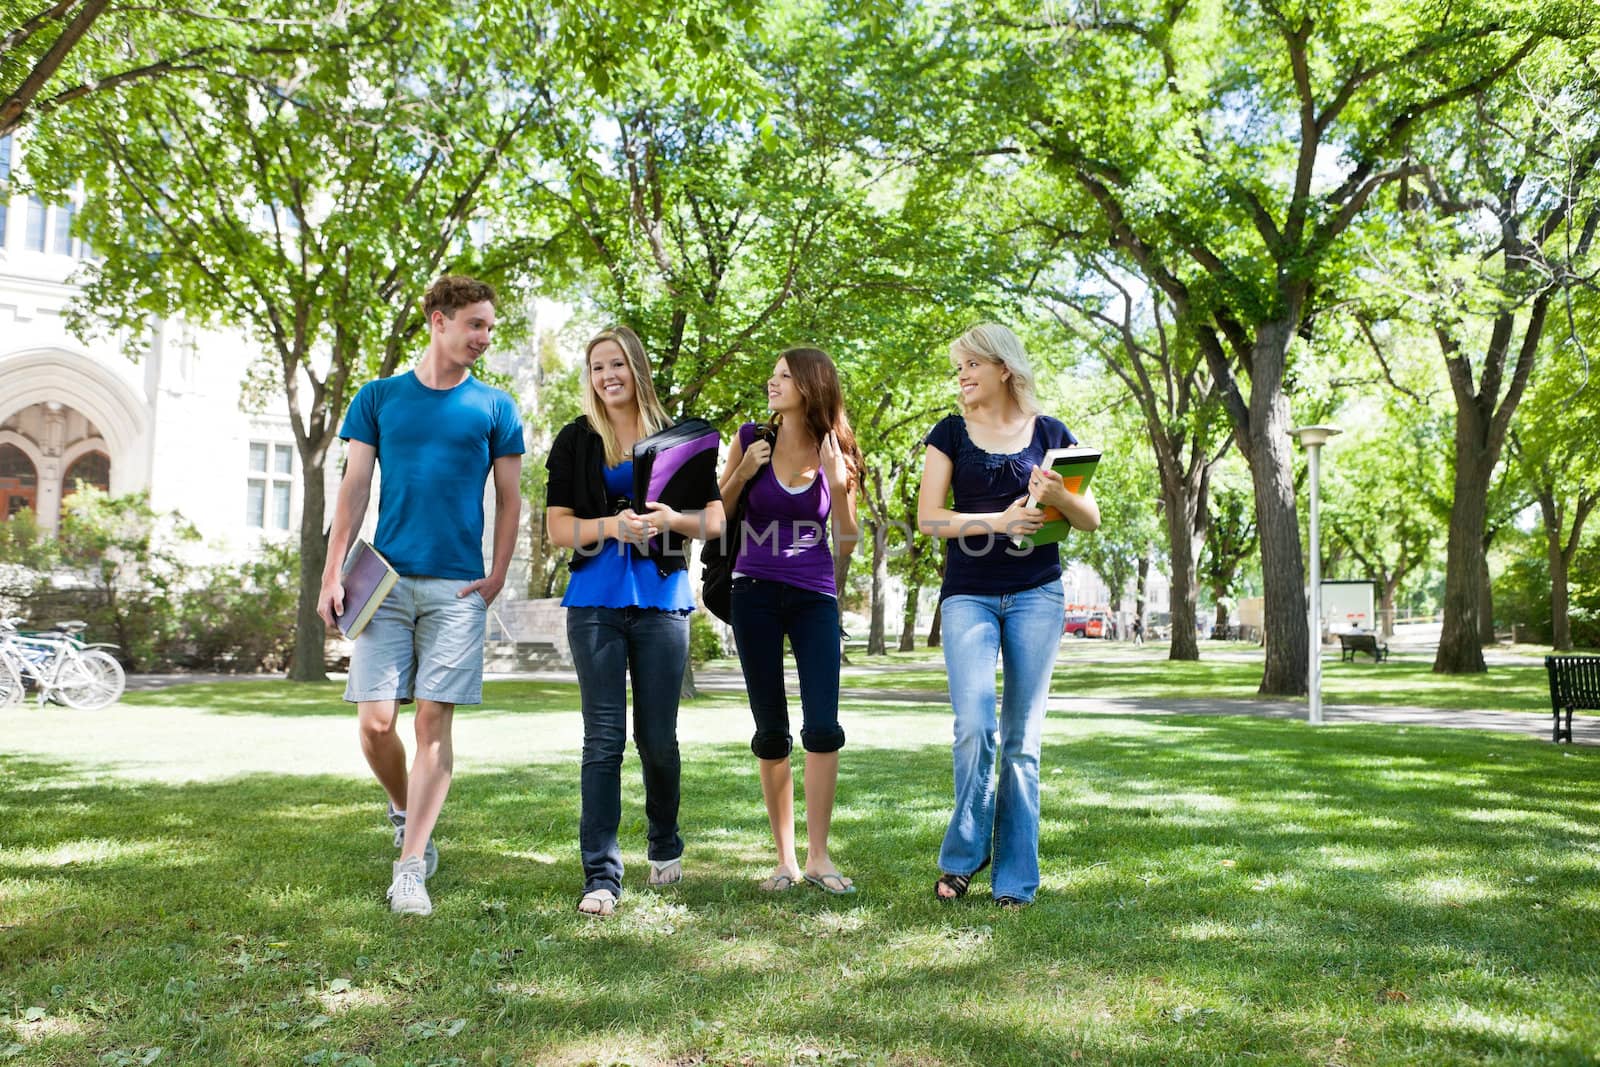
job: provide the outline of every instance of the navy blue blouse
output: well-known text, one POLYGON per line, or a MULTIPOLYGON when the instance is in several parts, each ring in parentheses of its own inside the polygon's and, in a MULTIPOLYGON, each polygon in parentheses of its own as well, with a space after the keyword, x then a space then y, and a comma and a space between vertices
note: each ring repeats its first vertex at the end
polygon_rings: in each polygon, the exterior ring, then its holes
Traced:
MULTIPOLYGON (((964 417, 952 414, 939 422, 924 440, 952 460, 952 509, 959 513, 978 514, 1002 512, 1017 498, 1026 495, 1032 468, 1041 462, 1046 451, 1078 443, 1076 438, 1059 420, 1042 415, 1035 417, 1033 437, 1021 451, 1005 454, 988 452, 975 444, 968 435, 964 417)), ((1000 595, 1018 592, 1058 580, 1062 576, 1058 543, 1026 549, 1015 547, 1006 535, 983 532, 948 540, 941 600, 952 595, 1000 595)))

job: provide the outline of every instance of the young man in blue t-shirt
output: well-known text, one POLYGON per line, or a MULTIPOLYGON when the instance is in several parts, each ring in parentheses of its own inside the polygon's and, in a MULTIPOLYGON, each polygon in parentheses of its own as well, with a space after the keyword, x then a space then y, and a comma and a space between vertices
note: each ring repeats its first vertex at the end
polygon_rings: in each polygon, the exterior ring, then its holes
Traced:
POLYGON ((342 564, 365 515, 375 465, 382 467, 375 547, 402 577, 355 641, 345 699, 358 705, 362 750, 389 798, 388 816, 400 851, 387 898, 394 913, 427 915, 433 909, 424 883, 438 862, 431 835, 449 788, 452 771, 451 721, 455 705, 481 703, 485 613, 505 582, 520 518, 520 469, 524 445, 521 421, 510 396, 473 378, 470 368, 488 347, 495 320, 493 288, 475 279, 448 275, 435 281, 423 301, 430 344, 413 371, 366 383, 354 398, 339 434, 348 442, 347 464, 332 524, 317 610, 329 625, 343 608, 342 564), (485 576, 482 554, 484 481, 492 472, 496 504, 492 566, 485 576), (395 730, 398 706, 414 699, 417 752, 408 778, 405 748, 395 730))

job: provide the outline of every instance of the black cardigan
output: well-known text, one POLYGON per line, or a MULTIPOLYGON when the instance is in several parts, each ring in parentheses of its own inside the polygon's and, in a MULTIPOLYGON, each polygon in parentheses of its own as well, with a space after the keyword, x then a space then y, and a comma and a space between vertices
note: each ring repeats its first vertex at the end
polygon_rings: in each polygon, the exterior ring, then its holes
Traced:
MULTIPOLYGON (((558 433, 546 460, 548 475, 546 507, 569 507, 579 519, 604 518, 636 505, 628 497, 608 497, 604 481, 604 443, 599 434, 592 429, 586 416, 580 415, 558 433)), ((655 544, 641 551, 656 564, 659 573, 663 576, 688 567, 689 540, 670 530, 664 532, 655 544)), ((574 572, 587 565, 598 553, 600 546, 574 549, 569 565, 574 572)), ((720 499, 714 479, 709 486, 708 502, 720 499)))

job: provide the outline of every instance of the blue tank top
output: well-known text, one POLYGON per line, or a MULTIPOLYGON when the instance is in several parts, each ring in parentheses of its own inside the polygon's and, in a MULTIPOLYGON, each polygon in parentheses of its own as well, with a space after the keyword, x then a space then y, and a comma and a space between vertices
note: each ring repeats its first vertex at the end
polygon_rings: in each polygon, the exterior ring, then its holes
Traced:
MULTIPOLYGON (((667 611, 690 611, 695 607, 686 569, 678 569, 663 577, 655 562, 635 552, 633 546, 609 540, 602 544, 590 563, 572 572, 562 603, 563 607, 650 608, 667 611)), ((633 485, 633 461, 627 460, 615 467, 604 468, 604 479, 608 496, 630 498, 633 485)))

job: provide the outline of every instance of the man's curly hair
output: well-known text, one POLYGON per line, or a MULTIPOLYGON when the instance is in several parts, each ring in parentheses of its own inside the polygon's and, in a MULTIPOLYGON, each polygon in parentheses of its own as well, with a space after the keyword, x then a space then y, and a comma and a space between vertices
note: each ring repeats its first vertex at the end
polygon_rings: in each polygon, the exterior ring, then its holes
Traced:
POLYGON ((485 301, 495 303, 496 295, 492 286, 485 282, 463 275, 443 275, 430 286, 424 299, 423 308, 425 320, 430 320, 434 311, 442 311, 447 318, 453 319, 455 312, 463 307, 485 301))

